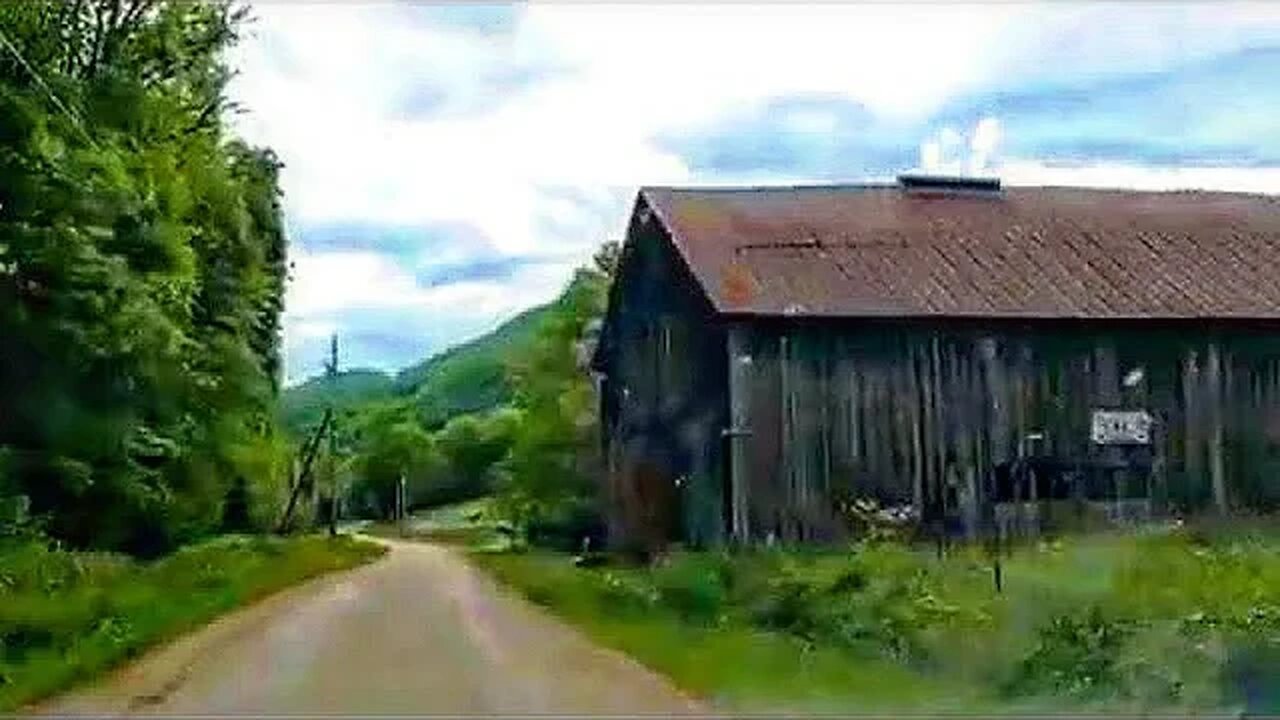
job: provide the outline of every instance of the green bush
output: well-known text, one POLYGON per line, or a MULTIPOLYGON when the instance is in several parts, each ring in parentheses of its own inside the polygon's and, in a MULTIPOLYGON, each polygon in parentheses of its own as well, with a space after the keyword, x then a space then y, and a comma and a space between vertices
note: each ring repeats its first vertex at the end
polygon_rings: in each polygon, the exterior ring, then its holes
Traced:
POLYGON ((1030 654, 1020 661, 1015 675, 1006 688, 1012 694, 1047 694, 1080 698, 1092 698, 1122 690, 1122 681, 1117 669, 1124 644, 1134 633, 1134 623, 1106 617, 1101 608, 1096 605, 1081 613, 1057 616, 1038 631, 1038 642, 1030 654))
POLYGON ((805 640, 915 662, 927 661, 931 655, 926 637, 930 630, 980 624, 985 618, 982 609, 969 609, 943 599, 946 595, 939 579, 908 553, 885 546, 859 549, 833 563, 807 563, 793 560, 770 563, 754 562, 754 572, 769 572, 768 578, 748 602, 750 621, 761 628, 786 632, 805 640))
POLYGON ((662 604, 687 621, 700 624, 713 624, 719 622, 726 599, 726 590, 719 564, 713 559, 698 557, 678 557, 664 566, 660 566, 653 571, 653 581, 662 604))
POLYGON ((751 621, 766 629, 784 631, 810 641, 815 640, 819 629, 818 612, 815 601, 819 598, 818 588, 802 578, 794 576, 783 576, 770 581, 766 592, 751 612, 751 621))

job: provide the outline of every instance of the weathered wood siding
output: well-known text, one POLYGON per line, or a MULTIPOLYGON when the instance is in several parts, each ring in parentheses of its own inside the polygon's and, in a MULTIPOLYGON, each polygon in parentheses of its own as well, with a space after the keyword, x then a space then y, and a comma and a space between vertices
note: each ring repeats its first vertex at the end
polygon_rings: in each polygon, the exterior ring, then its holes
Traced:
POLYGON ((679 540, 694 545, 714 545, 724 541, 726 500, 722 431, 727 425, 727 368, 724 360, 725 334, 679 258, 675 255, 660 225, 638 212, 629 230, 603 336, 602 428, 605 454, 609 465, 606 481, 609 532, 613 541, 655 544, 679 540))
POLYGON ((930 324, 756 320, 735 324, 738 336, 729 349, 729 366, 736 369, 730 401, 740 430, 731 473, 745 475, 743 497, 737 497, 728 521, 753 537, 803 541, 840 534, 832 508, 833 495, 872 497, 885 504, 913 506, 922 518, 973 531, 981 525, 984 498, 1015 506, 1064 496, 1097 501, 1111 513, 1134 507, 1154 513, 1275 507, 1280 498, 1280 335, 1275 330, 1186 323, 1182 326, 1134 323, 1121 325, 973 323, 930 324), (1146 410, 1156 419, 1150 446, 1113 447, 1093 444, 1090 434, 1091 411, 1104 408, 1146 410), (1057 462, 1074 487, 1052 487, 1042 482, 1013 487, 1002 474, 1019 453, 1057 462))

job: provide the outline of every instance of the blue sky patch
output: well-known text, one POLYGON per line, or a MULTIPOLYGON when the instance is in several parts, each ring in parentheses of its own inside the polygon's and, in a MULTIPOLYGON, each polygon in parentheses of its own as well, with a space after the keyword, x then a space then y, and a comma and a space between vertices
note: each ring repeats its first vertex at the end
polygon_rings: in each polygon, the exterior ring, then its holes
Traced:
POLYGON ((467 282, 490 282, 510 280, 523 268, 547 262, 547 259, 527 257, 506 257, 481 259, 469 262, 430 265, 416 273, 418 284, 424 287, 435 287, 467 282))
POLYGON ((407 13, 414 19, 435 26, 487 36, 511 34, 518 23, 522 9, 520 3, 503 3, 469 2, 404 2, 407 13))
POLYGON ((292 229, 291 236, 294 244, 310 252, 368 251, 387 254, 400 258, 412 258, 429 253, 445 257, 479 252, 491 247, 488 239, 477 229, 464 224, 452 223, 437 223, 417 225, 395 225, 353 221, 306 225, 292 229))
POLYGON ((1009 156, 1102 162, 1130 162, 1161 166, 1207 164, 1253 166, 1280 164, 1280 115, 1272 109, 1280 105, 1280 83, 1274 81, 1280 71, 1280 48, 1253 48, 1163 72, 1102 79, 1085 78, 1075 84, 1041 87, 966 97, 952 102, 931 121, 933 126, 969 127, 981 116, 999 117, 1003 132, 1001 152, 1009 156))
POLYGON ((914 134, 879 123, 864 106, 845 98, 828 96, 798 95, 777 98, 745 111, 723 118, 713 126, 679 136, 667 136, 658 139, 662 147, 680 155, 696 173, 734 175, 760 173, 791 175, 812 179, 832 180, 889 173, 909 167, 916 161, 918 140, 914 134))

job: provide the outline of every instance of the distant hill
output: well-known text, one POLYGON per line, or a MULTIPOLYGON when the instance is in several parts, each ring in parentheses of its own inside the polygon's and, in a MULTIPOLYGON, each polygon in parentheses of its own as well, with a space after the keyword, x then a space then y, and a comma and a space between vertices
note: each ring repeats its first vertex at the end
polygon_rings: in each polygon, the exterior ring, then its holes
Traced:
POLYGON ((428 427, 439 425, 456 415, 492 408, 507 401, 512 393, 506 375, 506 361, 532 342, 538 325, 551 311, 553 305, 543 305, 524 311, 489 333, 435 355, 392 376, 373 370, 355 370, 339 374, 338 381, 331 390, 323 377, 312 378, 297 386, 285 389, 281 402, 282 420, 288 430, 297 433, 318 422, 331 391, 335 406, 341 411, 391 398, 411 399, 428 427))
POLYGON ((333 380, 321 376, 313 377, 298 385, 287 388, 282 392, 280 406, 281 419, 286 429, 292 432, 301 432, 319 422, 326 404, 331 401, 339 412, 393 396, 396 381, 388 374, 373 369, 355 369, 339 373, 333 380))

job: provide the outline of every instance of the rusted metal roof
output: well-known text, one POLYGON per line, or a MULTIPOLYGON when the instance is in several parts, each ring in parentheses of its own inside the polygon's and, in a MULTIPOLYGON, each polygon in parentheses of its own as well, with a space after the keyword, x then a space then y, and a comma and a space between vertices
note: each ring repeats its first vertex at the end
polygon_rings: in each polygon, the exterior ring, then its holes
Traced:
POLYGON ((723 313, 817 316, 911 316, 1089 318, 1280 318, 1280 200, 1270 196, 1199 192, 1147 192, 1068 188, 1011 188, 987 194, 918 193, 882 186, 725 189, 644 188, 640 197, 656 214, 714 306, 723 313))

